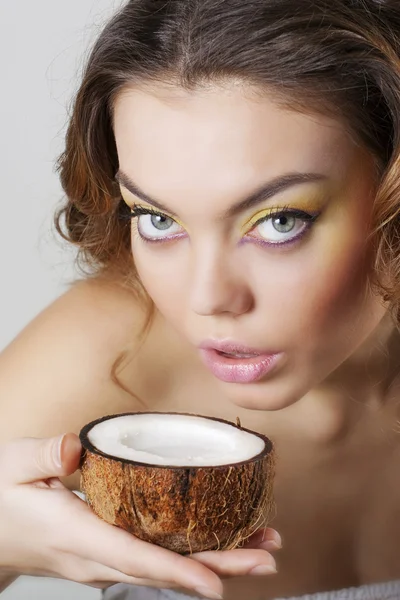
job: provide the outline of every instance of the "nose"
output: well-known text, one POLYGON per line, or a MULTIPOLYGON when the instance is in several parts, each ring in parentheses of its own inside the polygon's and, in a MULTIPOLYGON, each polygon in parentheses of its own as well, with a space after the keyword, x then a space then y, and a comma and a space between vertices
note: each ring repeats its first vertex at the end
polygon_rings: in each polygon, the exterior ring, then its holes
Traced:
POLYGON ((250 286, 246 279, 245 269, 241 269, 239 265, 224 259, 223 252, 210 252, 203 254, 198 260, 194 260, 192 264, 191 287, 191 309, 197 314, 203 316, 210 316, 225 313, 229 313, 235 317, 249 312, 254 305, 254 301, 250 286))

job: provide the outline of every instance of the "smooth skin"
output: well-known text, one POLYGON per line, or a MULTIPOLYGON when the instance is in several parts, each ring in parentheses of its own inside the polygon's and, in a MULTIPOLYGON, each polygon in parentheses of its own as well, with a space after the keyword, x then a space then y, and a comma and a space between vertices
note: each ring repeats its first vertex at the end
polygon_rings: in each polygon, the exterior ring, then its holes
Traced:
MULTIPOLYGON (((188 93, 162 85, 127 89, 115 103, 115 131, 121 170, 148 197, 146 202, 121 183, 121 192, 128 205, 150 209, 149 196, 165 206, 162 233, 149 214, 132 219, 132 251, 141 280, 158 308, 146 341, 139 343, 139 334, 146 315, 132 293, 117 285, 98 280, 79 283, 36 318, 3 353, 0 359, 1 439, 5 444, 0 496, 12 539, 18 541, 21 524, 13 515, 23 513, 32 540, 21 569, 41 568, 53 551, 58 574, 77 580, 75 570, 61 572, 61 558, 67 551, 82 576, 95 585, 109 574, 111 569, 152 584, 194 588, 207 587, 220 594, 223 589, 216 573, 224 578, 224 597, 231 600, 245 597, 267 599, 400 578, 398 554, 400 487, 396 475, 400 458, 399 434, 396 430, 399 400, 399 337, 380 298, 370 292, 371 260, 368 238, 377 175, 371 156, 351 139, 345 125, 322 116, 301 114, 281 107, 269 96, 254 95, 236 84, 188 93), (278 510, 272 525, 283 537, 283 549, 277 556, 278 574, 268 578, 246 576, 257 564, 271 569, 274 560, 265 549, 250 549, 182 558, 139 541, 99 521, 69 489, 79 489, 74 436, 68 436, 68 458, 60 473, 49 462, 38 474, 33 444, 43 444, 49 453, 54 441, 9 441, 22 437, 49 438, 66 432, 77 433, 86 422, 106 414, 146 409, 185 411, 226 418, 265 433, 275 441, 279 457, 275 492, 278 510), (259 382, 244 385, 220 382, 204 367, 196 347, 206 338, 231 339, 253 347, 280 351, 283 358, 277 369, 259 382), (294 171, 318 173, 320 179, 291 186, 255 206, 233 213, 231 209, 261 186, 294 171), (299 210, 319 215, 306 231, 300 219, 277 237, 286 241, 296 232, 300 237, 284 246, 265 245, 277 236, 270 219, 258 224, 258 216, 267 217, 273 210, 299 210), (112 364, 126 347, 131 353, 119 378, 132 395, 111 381, 112 364), (39 487, 36 482, 58 476, 68 489, 39 487), (143 237, 176 235, 174 239, 151 243, 143 237), (14 480, 7 479, 7 464, 13 464, 14 480), (26 508, 35 506, 35 516, 26 508)), ((279 537, 268 529, 267 551, 278 548, 279 537)))

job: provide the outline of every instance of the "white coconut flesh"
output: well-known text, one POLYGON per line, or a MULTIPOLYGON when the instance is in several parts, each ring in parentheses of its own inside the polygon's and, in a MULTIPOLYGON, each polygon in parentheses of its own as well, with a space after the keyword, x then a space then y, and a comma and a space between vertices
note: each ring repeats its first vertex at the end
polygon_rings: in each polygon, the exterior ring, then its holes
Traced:
POLYGON ((114 457, 152 465, 179 466, 214 466, 232 464, 248 460, 260 454, 265 448, 265 442, 258 436, 242 430, 234 425, 195 416, 153 413, 122 416, 102 421, 93 427, 88 434, 88 439, 95 448, 104 453, 114 457))

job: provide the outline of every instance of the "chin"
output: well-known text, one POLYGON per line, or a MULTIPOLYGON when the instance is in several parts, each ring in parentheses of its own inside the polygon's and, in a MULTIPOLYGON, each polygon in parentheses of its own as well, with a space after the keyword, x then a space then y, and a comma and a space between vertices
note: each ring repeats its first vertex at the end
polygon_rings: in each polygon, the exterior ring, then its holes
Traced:
POLYGON ((309 390, 308 386, 300 390, 298 387, 294 389, 284 385, 283 382, 261 382, 249 384, 228 383, 222 382, 220 384, 228 401, 241 408, 256 411, 278 411, 289 407, 298 402, 309 390))

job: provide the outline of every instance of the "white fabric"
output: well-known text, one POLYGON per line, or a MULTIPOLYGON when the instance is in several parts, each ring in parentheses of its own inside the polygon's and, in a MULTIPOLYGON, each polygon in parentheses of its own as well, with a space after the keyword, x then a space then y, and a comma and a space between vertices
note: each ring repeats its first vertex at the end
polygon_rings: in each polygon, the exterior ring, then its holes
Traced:
MULTIPOLYGON (((400 600, 400 581, 393 581, 384 583, 368 585, 355 588, 351 588, 335 591, 306 595, 295 598, 277 598, 274 600, 400 600)), ((139 587, 122 584, 118 584, 107 589, 103 593, 103 600, 194 600, 192 596, 185 595, 172 590, 159 590, 152 588, 139 587)))
MULTIPOLYGON (((326 592, 301 596, 301 600, 400 600, 400 581, 394 581, 377 584, 368 585, 340 590, 336 591, 326 592)), ((300 600, 300 598, 294 598, 284 599, 287 600, 300 600)), ((285 600, 283 599, 275 599, 278 600, 285 600)))

